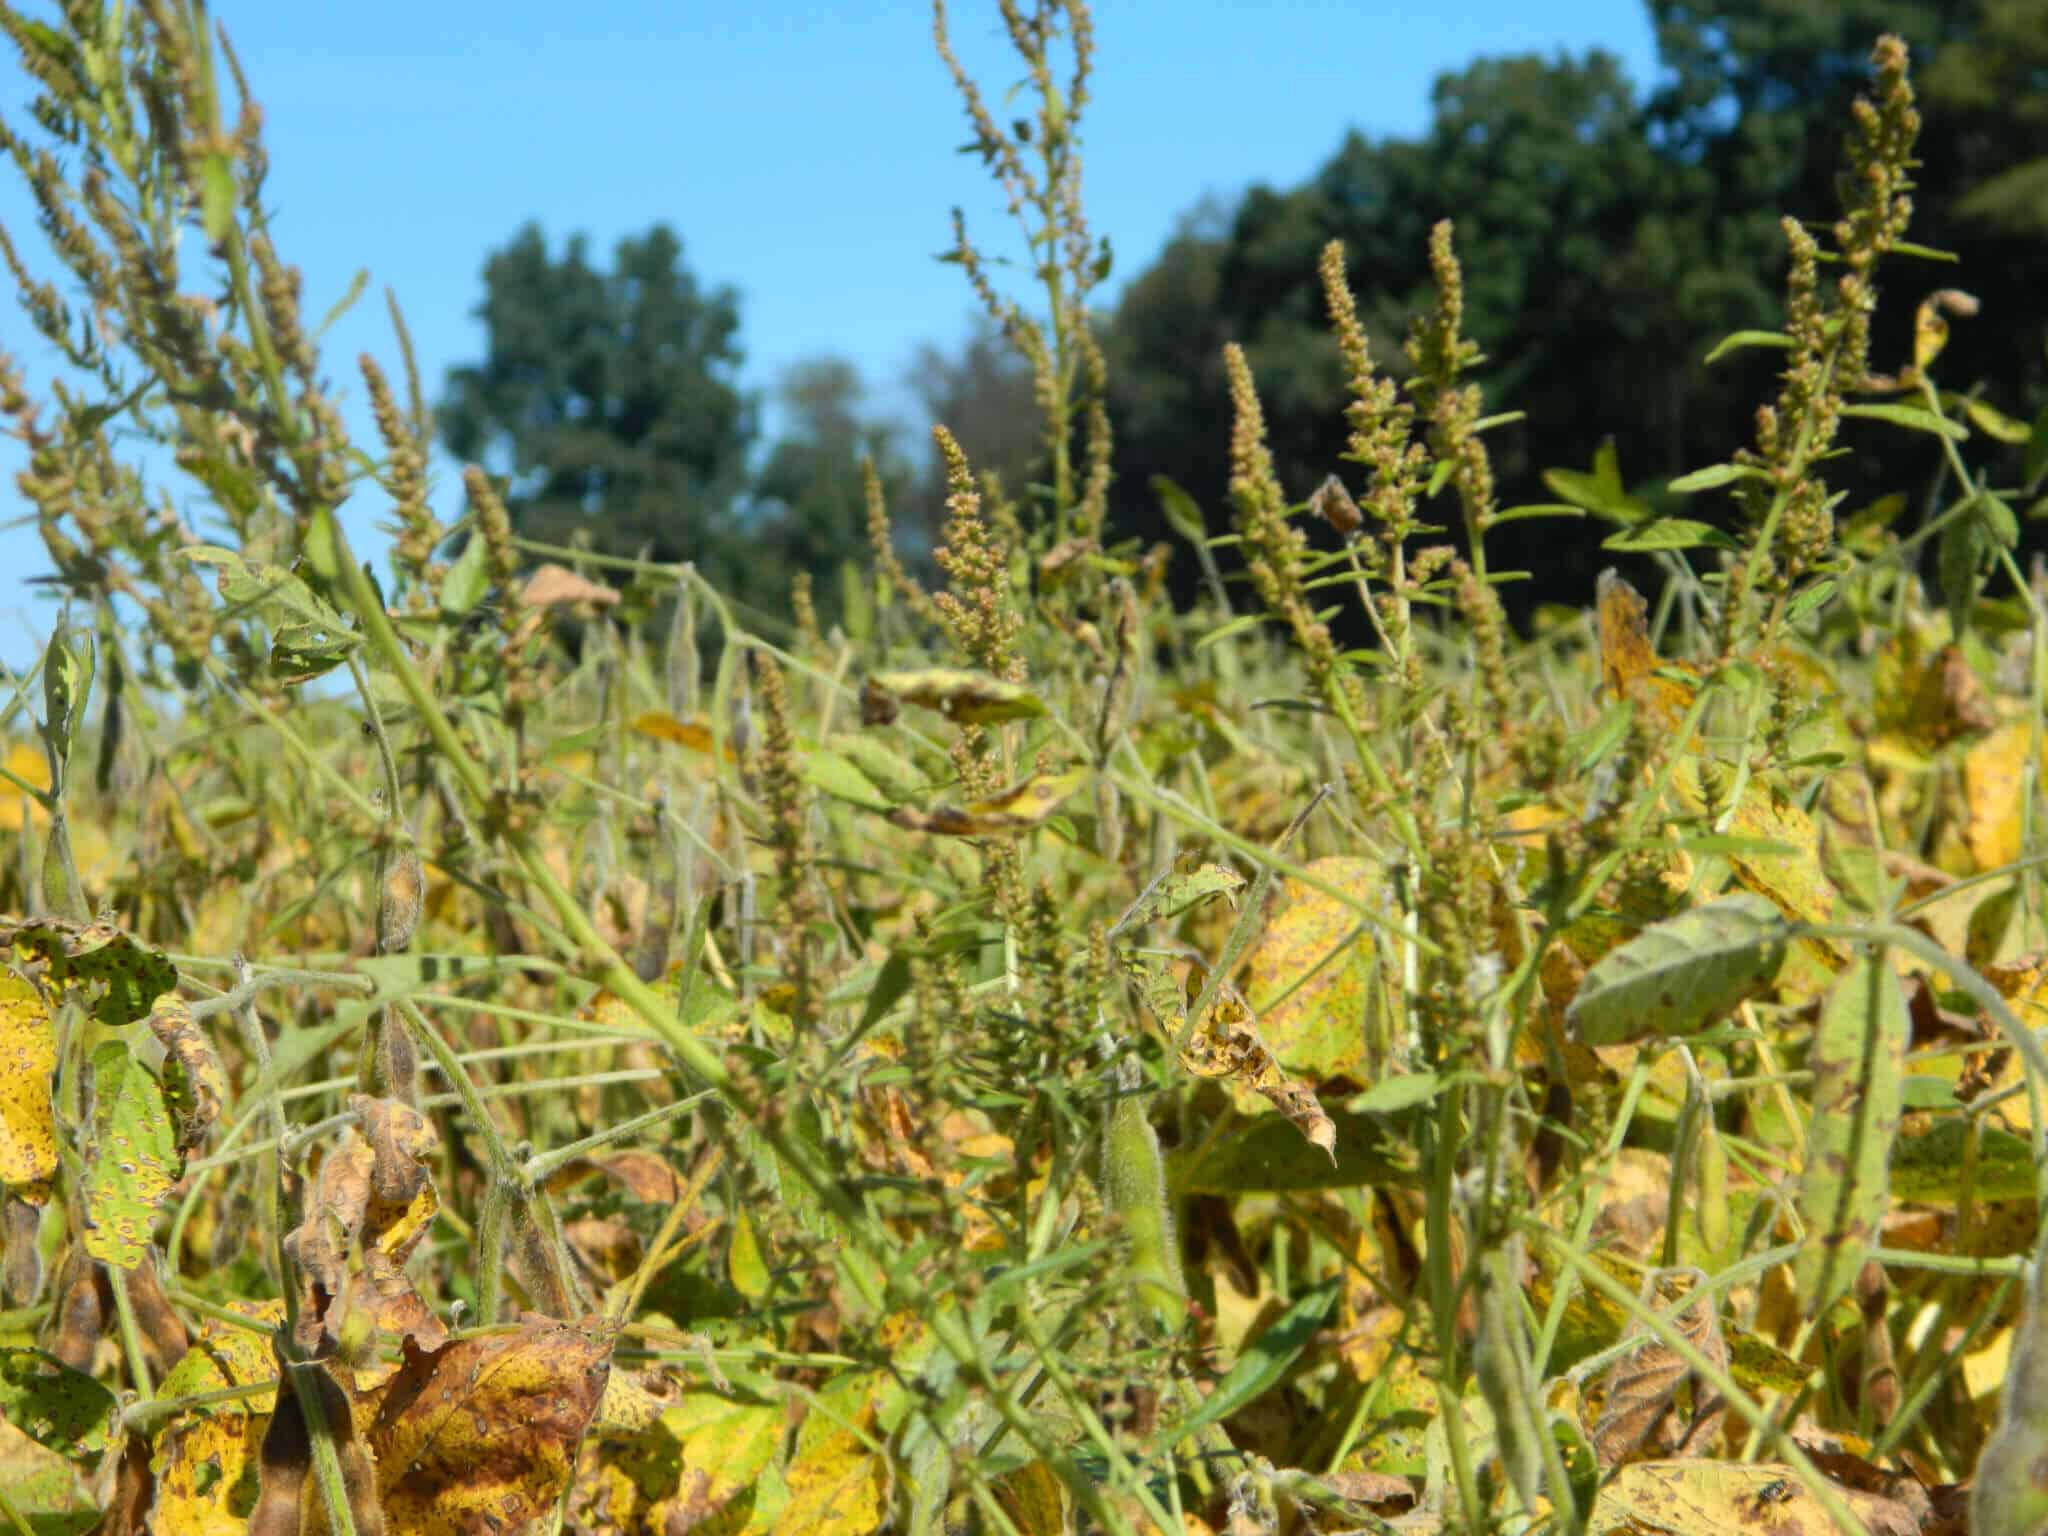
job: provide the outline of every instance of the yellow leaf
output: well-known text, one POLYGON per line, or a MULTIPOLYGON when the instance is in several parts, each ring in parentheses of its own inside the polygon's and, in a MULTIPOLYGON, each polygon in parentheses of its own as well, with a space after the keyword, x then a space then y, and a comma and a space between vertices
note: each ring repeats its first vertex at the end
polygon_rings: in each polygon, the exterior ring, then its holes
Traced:
MULTIPOLYGON (((1826 924, 1834 919, 1834 893, 1821 867, 1818 832, 1805 812, 1761 782, 1752 779, 1742 801, 1724 828, 1726 835, 1743 840, 1785 845, 1790 852, 1747 851, 1728 854, 1739 884, 1769 899, 1793 920, 1826 924)), ((1670 781, 1686 810, 1699 814, 1705 810, 1697 760, 1688 758, 1676 764, 1670 781)))
MULTIPOLYGON (((1023 686, 973 672, 939 669, 874 674, 869 687, 885 696, 936 710, 958 724, 986 724, 1045 715, 1045 704, 1023 686)), ((864 698, 864 710, 873 713, 875 709, 864 698)))
MULTIPOLYGON (((1258 1032, 1281 1066, 1319 1080, 1346 1074, 1364 1085, 1387 1034, 1373 929, 1363 926, 1356 910, 1328 895, 1289 878, 1282 883, 1282 904, 1249 956, 1244 992, 1258 1016, 1258 1032)), ((1377 867, 1368 859, 1330 856, 1307 865, 1310 874, 1382 911, 1390 899, 1377 867)))
POLYGON ((57 1168, 54 1109, 50 1099, 58 1049, 47 1002, 35 985, 10 967, 0 972, 0 1185, 32 1204, 44 1204, 57 1168))
POLYGON ((728 1257, 729 1274, 735 1289, 750 1301, 757 1301, 768 1293, 771 1281, 750 1217, 743 1205, 734 1212, 732 1234, 728 1257))
POLYGON ((1639 591, 1611 569, 1602 573, 1597 584, 1597 609, 1603 684, 1612 699, 1634 701, 1655 724, 1668 729, 1677 727, 1690 709, 1693 691, 1657 674, 1661 664, 1649 640, 1646 605, 1639 591))
POLYGON ((789 1498, 774 1528, 775 1536, 863 1536, 882 1527, 890 1471, 885 1460, 873 1454, 859 1435, 835 1425, 802 1445, 787 1472, 789 1498))
MULTIPOLYGON (((24 794, 14 784, 0 781, 0 829, 18 831, 23 827, 24 811, 33 824, 40 825, 47 821, 47 813, 40 804, 24 794)), ((24 743, 15 743, 7 749, 5 767, 17 777, 44 791, 51 787, 47 756, 41 749, 24 743)))
POLYGON ((632 720, 632 728, 637 732, 652 739, 666 742, 708 755, 713 751, 714 739, 709 727, 700 720, 683 721, 663 711, 647 711, 632 720))

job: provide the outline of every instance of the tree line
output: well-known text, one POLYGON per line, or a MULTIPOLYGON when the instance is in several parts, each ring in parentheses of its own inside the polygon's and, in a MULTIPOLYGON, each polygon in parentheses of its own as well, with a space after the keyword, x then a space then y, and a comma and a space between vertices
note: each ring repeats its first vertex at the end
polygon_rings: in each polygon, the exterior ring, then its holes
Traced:
MULTIPOLYGON (((1942 378, 2027 422, 2048 400, 2048 0, 1648 0, 1661 70, 1657 84, 1640 90, 1608 53, 1482 58, 1436 81, 1428 129, 1416 137, 1348 136, 1307 180, 1196 209, 1100 320, 1115 437, 1111 535, 1148 541, 1171 537, 1154 485, 1163 475, 1207 505, 1212 530, 1223 528, 1230 411, 1220 352, 1228 340, 1244 345, 1260 383, 1282 486, 1302 498, 1340 461, 1344 382, 1313 274, 1319 248, 1340 238, 1378 360, 1398 370, 1407 315, 1423 307, 1429 227, 1453 217, 1466 280, 1466 329, 1484 345, 1489 409, 1524 414, 1490 436, 1504 504, 1555 501, 1542 472, 1586 468, 1611 434, 1628 488, 1656 504, 1663 482, 1748 442, 1774 357, 1754 350, 1703 368, 1705 353, 1727 332, 1782 322, 1783 216, 1829 218, 1842 130, 1873 36, 1894 30, 1914 48, 1924 121, 1912 240, 1959 260, 1904 262, 1887 271, 1875 353, 1882 367, 1908 360, 1914 307, 1932 289, 1961 286, 1981 307, 1953 327, 1942 378)), ((942 516, 943 488, 913 432, 874 416, 855 366, 829 357, 799 365, 778 382, 785 431, 763 444, 758 403, 740 388, 739 296, 697 283, 667 227, 621 242, 609 270, 594 268, 580 238, 557 258, 531 225, 489 258, 484 276, 485 357, 452 373, 439 415, 448 448, 502 472, 520 529, 534 538, 699 562, 746 600, 780 606, 763 582, 808 568, 825 595, 867 540, 860 460, 874 459, 906 550, 924 548, 942 516)), ((921 409, 1016 492, 1033 477, 1036 450, 1028 371, 986 327, 954 351, 925 347, 911 376, 921 409)), ((1534 575, 1506 594, 1521 611, 1546 596, 1580 601, 1605 556, 1600 524, 1541 521, 1500 527, 1492 560, 1534 575)))

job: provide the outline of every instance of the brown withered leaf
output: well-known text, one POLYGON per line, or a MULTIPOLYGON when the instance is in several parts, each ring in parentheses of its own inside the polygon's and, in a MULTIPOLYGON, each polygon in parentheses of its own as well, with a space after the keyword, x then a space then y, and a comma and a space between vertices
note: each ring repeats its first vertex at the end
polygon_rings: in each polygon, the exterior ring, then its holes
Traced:
POLYGON ((435 1347, 446 1340, 446 1330, 405 1275, 405 1264, 426 1233, 440 1207, 431 1176, 423 1160, 437 1143, 432 1127, 419 1112, 397 1100, 354 1095, 349 1102, 361 1125, 325 1156, 308 1196, 302 1223, 283 1242, 302 1290, 297 1343, 309 1353, 321 1353, 338 1341, 347 1310, 365 1306, 379 1329, 435 1347), (360 1249, 360 1270, 352 1273, 351 1254, 360 1249))
POLYGON ((367 1429, 384 1516, 393 1531, 479 1533, 508 1531, 545 1514, 567 1485, 580 1442, 605 1394, 614 1334, 608 1327, 532 1320, 513 1332, 472 1336, 427 1351, 408 1340, 400 1370, 377 1390, 376 1412, 367 1429))
MULTIPOLYGON (((1602 1468, 1618 1466, 1645 1453, 1655 1456, 1703 1454, 1719 1434, 1725 1408, 1718 1395, 1694 1378, 1690 1367, 1667 1345, 1651 1337, 1617 1362, 1604 1377, 1605 1404, 1592 1433, 1594 1449, 1602 1468), (1694 1390, 1690 1416, 1681 1423, 1680 1392, 1690 1382, 1694 1390)), ((1704 1293, 1674 1321, 1678 1331, 1706 1357, 1725 1369, 1729 1356, 1711 1293, 1704 1293)), ((1692 1278, 1703 1289, 1705 1276, 1695 1272, 1692 1278)))
POLYGON ((522 601, 527 607, 538 608, 586 603, 599 608, 617 605, 622 595, 614 589, 592 581, 557 563, 547 563, 538 567, 528 581, 522 593, 522 601))
POLYGON ((570 1161, 549 1178, 546 1186, 551 1193, 560 1193, 599 1173, 619 1185, 637 1202, 664 1206, 673 1204, 684 1198, 685 1184, 681 1176, 658 1155, 640 1148, 602 1151, 570 1161))

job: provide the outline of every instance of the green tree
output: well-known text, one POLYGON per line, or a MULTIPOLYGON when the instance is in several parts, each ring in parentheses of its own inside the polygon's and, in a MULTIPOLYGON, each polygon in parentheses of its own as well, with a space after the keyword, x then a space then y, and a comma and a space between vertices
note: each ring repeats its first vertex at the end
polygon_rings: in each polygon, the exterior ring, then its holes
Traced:
POLYGON ((520 534, 556 543, 584 533, 600 550, 672 560, 694 559, 720 575, 732 566, 736 500, 745 487, 747 454, 755 433, 755 406, 735 383, 740 363, 738 298, 730 288, 703 289, 683 264, 681 242, 665 224, 619 242, 609 272, 592 267, 583 235, 572 236, 559 260, 551 256, 539 227, 529 224, 485 262, 485 296, 476 313, 487 329, 484 358, 451 371, 438 417, 448 450, 506 477, 508 508, 520 534))
POLYGON ((867 393, 857 367, 842 358, 825 357, 797 363, 785 372, 776 392, 789 424, 771 450, 755 482, 755 503, 749 515, 749 547, 770 557, 749 562, 740 573, 742 596, 765 606, 780 607, 791 576, 799 569, 812 574, 818 608, 829 619, 838 602, 840 568, 849 561, 865 567, 870 549, 861 461, 874 462, 891 509, 907 501, 913 470, 899 448, 900 426, 868 417, 863 408, 867 393))

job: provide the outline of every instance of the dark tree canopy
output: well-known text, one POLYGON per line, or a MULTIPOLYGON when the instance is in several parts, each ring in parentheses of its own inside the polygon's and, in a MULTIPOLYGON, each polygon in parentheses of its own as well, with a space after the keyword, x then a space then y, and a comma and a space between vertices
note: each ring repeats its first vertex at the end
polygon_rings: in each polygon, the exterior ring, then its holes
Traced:
MULTIPOLYGON (((1771 390, 1771 355, 1751 352, 1703 369, 1702 357, 1728 330, 1779 324, 1784 253, 1781 215, 1831 223, 1850 102, 1866 82, 1870 46, 1881 31, 1899 31, 1914 48, 1925 122, 1914 240, 1958 253, 1961 268, 1896 261, 1885 270, 1878 366, 1901 359, 1915 306, 1929 289, 1958 283, 1984 300, 1985 318, 1957 325, 1942 377, 2030 415, 2048 395, 2039 299, 2048 196, 2048 0, 1734 0, 1708 5, 1649 0, 1668 79, 1642 100, 1611 56, 1485 58, 1438 80, 1429 130, 1415 139, 1348 138, 1314 176, 1288 191, 1256 186, 1231 211, 1204 210, 1126 290, 1108 325, 1118 472, 1114 512, 1123 531, 1163 536, 1150 478, 1164 473, 1204 502, 1213 531, 1224 527, 1229 411, 1219 352, 1227 340, 1244 344, 1257 377, 1283 486, 1299 498, 1340 463, 1343 386, 1314 271, 1322 244, 1341 239, 1379 366, 1400 377, 1406 318, 1428 306, 1427 233, 1435 220, 1452 217, 1466 284, 1466 329, 1489 354, 1480 374, 1491 411, 1522 410, 1527 421, 1489 434, 1505 503, 1554 500, 1538 478, 1545 467, 1586 467, 1602 438, 1614 435, 1629 482, 1660 481, 1723 458, 1749 439, 1753 409, 1771 390)), ((1603 556, 1600 525, 1533 521, 1498 530, 1495 566, 1524 566, 1538 579, 1502 594, 1520 606, 1549 595, 1582 600, 1603 556)))
POLYGON ((487 328, 484 360, 452 371, 439 419, 449 451, 508 477, 508 507, 521 534, 556 543, 586 531, 605 551, 717 562, 731 535, 735 499, 745 485, 747 452, 755 434, 754 406, 735 384, 740 362, 738 298, 730 288, 703 290, 682 263, 682 243, 664 224, 619 243, 609 272, 592 268, 579 234, 555 260, 537 226, 529 225, 485 263, 485 298, 476 312, 487 328))

